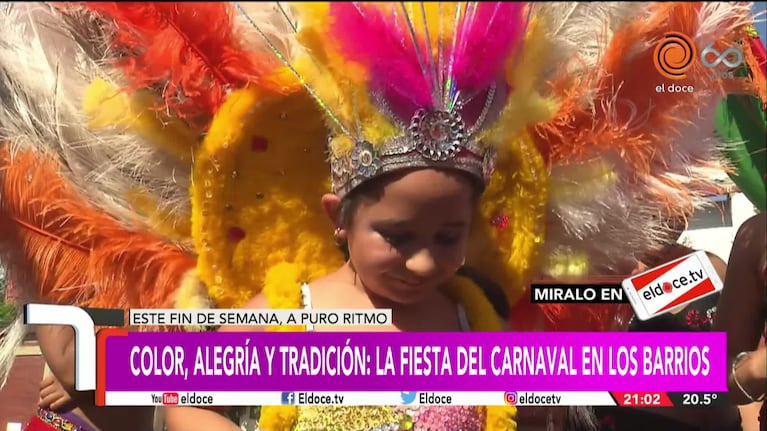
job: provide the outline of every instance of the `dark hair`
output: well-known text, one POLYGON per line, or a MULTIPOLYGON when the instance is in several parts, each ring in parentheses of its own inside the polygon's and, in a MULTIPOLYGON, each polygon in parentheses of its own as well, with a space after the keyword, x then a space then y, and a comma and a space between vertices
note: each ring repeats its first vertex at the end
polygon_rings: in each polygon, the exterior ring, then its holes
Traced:
POLYGON ((566 408, 564 415, 563 431, 597 431, 599 428, 597 416, 593 408, 588 406, 571 406, 566 408))

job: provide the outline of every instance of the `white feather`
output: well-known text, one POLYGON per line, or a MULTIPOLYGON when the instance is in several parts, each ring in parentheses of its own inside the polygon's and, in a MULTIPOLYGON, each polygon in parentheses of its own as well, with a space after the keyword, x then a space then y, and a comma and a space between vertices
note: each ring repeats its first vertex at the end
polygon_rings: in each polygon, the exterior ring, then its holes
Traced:
MULTIPOLYGON (((48 5, 39 3, 18 3, 9 11, 0 13, 0 72, 3 76, 0 91, 3 105, 0 111, 0 137, 9 140, 15 148, 31 149, 55 155, 60 159, 63 173, 98 207, 135 229, 137 220, 144 228, 155 229, 147 214, 138 214, 127 198, 130 193, 140 189, 154 198, 160 210, 185 220, 189 220, 190 208, 188 194, 191 166, 187 163, 181 163, 154 147, 152 143, 118 128, 94 131, 87 127, 87 120, 81 110, 82 95, 93 78, 102 77, 120 84, 119 77, 114 70, 104 65, 104 58, 92 58, 67 30, 83 30, 96 33, 95 29, 75 29, 48 5)), ((90 26, 101 25, 97 19, 83 19, 82 23, 90 26)))
POLYGON ((702 49, 705 45, 714 40, 718 40, 734 31, 747 25, 752 21, 751 14, 752 2, 704 2, 700 9, 698 16, 698 29, 694 37, 697 46, 702 49))
MULTIPOLYGON (((557 196, 552 196, 547 217, 547 238, 544 255, 552 255, 563 254, 563 250, 585 254, 590 262, 588 273, 592 275, 604 275, 622 273, 632 268, 643 254, 654 247, 665 238, 667 229, 658 223, 657 208, 643 204, 630 192, 635 189, 631 187, 624 178, 605 187, 597 188, 584 184, 593 194, 586 199, 573 200, 557 196)), ((568 168, 554 169, 552 180, 559 181, 568 181, 568 168)), ((614 165, 622 163, 619 158, 605 154, 604 158, 614 165)))
POLYGON ((13 365, 18 347, 22 344, 27 332, 26 327, 23 323, 23 316, 19 315, 11 325, 0 331, 0 390, 4 387, 6 383, 13 365))
POLYGON ((299 21, 290 4, 286 2, 239 2, 236 19, 237 28, 240 40, 250 49, 260 50, 272 54, 272 48, 264 40, 265 35, 278 52, 287 59, 295 59, 299 53, 303 52, 303 48, 296 38, 296 32, 300 25, 299 21))
POLYGON ((602 56, 614 33, 631 19, 636 19, 648 12, 649 2, 543 2, 534 4, 535 12, 547 27, 551 46, 548 65, 544 68, 542 83, 563 75, 576 76, 587 73, 595 67, 602 56))
MULTIPOLYGON (((641 257, 669 240, 670 229, 665 222, 669 217, 685 216, 709 204, 707 197, 720 188, 717 180, 723 172, 722 145, 714 135, 714 121, 717 104, 723 95, 715 82, 702 82, 695 87, 699 110, 690 114, 679 110, 673 105, 665 105, 668 112, 653 112, 657 107, 651 106, 644 112, 638 112, 635 105, 621 98, 621 84, 596 90, 610 95, 597 109, 606 114, 598 126, 629 132, 632 136, 650 135, 661 136, 663 140, 657 147, 648 173, 640 175, 617 154, 600 154, 610 161, 619 180, 590 198, 571 201, 560 196, 553 196, 549 204, 548 229, 545 254, 550 257, 563 253, 585 253, 592 265, 589 271, 592 275, 622 273, 631 270, 641 257), (650 113, 677 119, 676 124, 667 130, 645 130, 650 113), (668 208, 669 202, 676 203, 676 208, 668 208), (616 121, 620 118, 629 118, 621 124, 616 121)), ((750 22, 750 3, 704 3, 698 14, 698 29, 694 38, 702 46, 712 40, 722 40, 750 22)), ((596 25, 579 29, 573 16, 579 12, 577 7, 558 4, 540 5, 550 15, 564 17, 560 20, 573 26, 564 41, 581 40, 572 47, 583 45, 580 56, 588 62, 595 58, 588 56, 594 41, 586 33, 602 24, 605 12, 595 7, 594 11, 584 6, 580 11, 590 17, 596 25)), ((656 41, 638 41, 625 55, 631 55, 654 47, 656 41)), ((568 169, 556 166, 552 173, 552 182, 568 181, 568 169)), ((644 9, 640 7, 631 19, 642 19, 644 9)))

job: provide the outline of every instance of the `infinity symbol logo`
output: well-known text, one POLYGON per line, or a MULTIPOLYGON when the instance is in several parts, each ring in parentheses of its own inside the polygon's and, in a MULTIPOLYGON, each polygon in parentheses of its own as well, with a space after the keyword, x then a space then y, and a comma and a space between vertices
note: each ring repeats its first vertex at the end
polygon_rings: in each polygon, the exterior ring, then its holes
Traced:
POLYGON ((713 42, 712 40, 701 53, 701 61, 703 65, 709 68, 713 68, 722 63, 731 69, 740 66, 743 62, 743 54, 738 48, 732 47, 729 48, 720 53, 713 46, 713 42), (713 55, 715 57, 713 61, 709 61, 708 58, 713 55))

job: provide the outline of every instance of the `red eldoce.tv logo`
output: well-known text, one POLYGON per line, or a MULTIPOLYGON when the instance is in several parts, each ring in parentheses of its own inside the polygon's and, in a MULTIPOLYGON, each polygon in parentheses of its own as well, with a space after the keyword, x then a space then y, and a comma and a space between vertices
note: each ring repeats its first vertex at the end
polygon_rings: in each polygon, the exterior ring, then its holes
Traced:
POLYGON ((646 320, 665 313, 696 300, 714 293, 722 289, 723 285, 705 252, 698 251, 633 276, 623 281, 622 285, 637 316, 641 320, 646 320))

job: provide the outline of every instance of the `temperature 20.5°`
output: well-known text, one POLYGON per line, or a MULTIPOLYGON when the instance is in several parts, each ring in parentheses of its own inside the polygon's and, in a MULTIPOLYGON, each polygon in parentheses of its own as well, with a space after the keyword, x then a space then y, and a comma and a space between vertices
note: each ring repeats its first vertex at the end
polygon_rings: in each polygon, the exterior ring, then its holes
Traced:
POLYGON ((726 393, 696 392, 684 392, 680 393, 667 393, 675 406, 684 407, 692 407, 709 406, 726 405, 728 402, 726 393))

